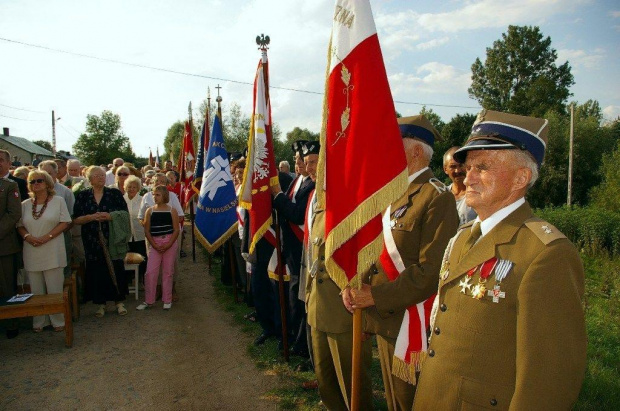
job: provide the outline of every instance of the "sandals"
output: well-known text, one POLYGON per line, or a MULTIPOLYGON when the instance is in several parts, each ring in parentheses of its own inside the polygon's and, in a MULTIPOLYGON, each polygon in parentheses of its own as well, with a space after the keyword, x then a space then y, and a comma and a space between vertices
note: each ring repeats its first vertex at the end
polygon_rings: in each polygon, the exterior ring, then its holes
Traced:
POLYGON ((43 330, 43 328, 33 328, 33 332, 37 333, 41 333, 43 330))
POLYGON ((123 316, 127 314, 128 312, 123 303, 120 303, 116 304, 118 314, 121 316, 123 316))
POLYGON ((53 328, 55 332, 61 332, 65 330, 65 326, 54 326, 53 328))
POLYGON ((104 316, 105 314, 105 305, 99 305, 99 307, 95 314, 96 317, 100 318, 104 316))

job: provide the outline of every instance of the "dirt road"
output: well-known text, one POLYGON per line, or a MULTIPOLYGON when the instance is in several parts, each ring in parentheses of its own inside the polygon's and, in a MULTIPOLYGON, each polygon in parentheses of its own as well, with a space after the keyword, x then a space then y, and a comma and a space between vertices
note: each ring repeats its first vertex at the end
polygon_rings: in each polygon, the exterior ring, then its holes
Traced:
POLYGON ((56 333, 47 329, 38 335, 31 331, 31 320, 22 320, 19 337, 9 340, 0 335, 0 409, 27 410, 109 409, 204 410, 277 410, 275 403, 261 398, 277 377, 262 374, 245 354, 250 339, 232 326, 230 315, 219 310, 213 294, 212 280, 202 255, 198 252, 196 264, 192 263, 191 256, 181 259, 180 274, 177 279, 180 301, 175 303, 170 311, 163 311, 161 301, 155 307, 142 312, 135 311, 137 303, 133 296, 128 297, 126 304, 129 314, 123 317, 118 316, 111 304, 104 318, 94 317, 95 307, 92 303, 82 305, 81 319, 75 325, 74 347, 70 349, 64 347, 64 333, 56 333))

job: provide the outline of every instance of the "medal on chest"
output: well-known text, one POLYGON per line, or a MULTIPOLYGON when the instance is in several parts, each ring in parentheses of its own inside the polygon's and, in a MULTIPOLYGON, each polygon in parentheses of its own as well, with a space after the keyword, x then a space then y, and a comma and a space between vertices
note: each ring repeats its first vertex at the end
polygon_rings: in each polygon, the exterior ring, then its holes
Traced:
POLYGON ((501 260, 494 257, 479 266, 474 267, 468 271, 459 284, 461 294, 470 295, 473 299, 481 300, 486 296, 492 297, 492 302, 497 303, 506 296, 505 292, 501 290, 501 283, 505 278, 512 267, 513 263, 507 260, 501 260), (493 271, 495 274, 495 284, 492 289, 487 289, 487 282, 493 271), (480 272, 477 285, 472 283, 472 278, 479 268, 480 272))
POLYGON ((393 230, 396 226, 399 218, 403 216, 406 213, 407 207, 408 209, 407 205, 404 205, 395 210, 390 221, 390 226, 393 230))

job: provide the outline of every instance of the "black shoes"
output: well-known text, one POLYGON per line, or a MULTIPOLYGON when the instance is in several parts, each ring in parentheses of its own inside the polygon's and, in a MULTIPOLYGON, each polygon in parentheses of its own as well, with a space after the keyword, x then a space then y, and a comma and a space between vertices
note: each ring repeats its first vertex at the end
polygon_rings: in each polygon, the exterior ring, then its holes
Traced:
POLYGON ((262 334, 257 337, 254 341, 254 346, 259 346, 265 343, 267 339, 271 338, 272 336, 264 332, 262 334))
POLYGON ((18 336, 19 332, 18 328, 13 330, 6 330, 6 335, 7 339, 12 339, 18 336))

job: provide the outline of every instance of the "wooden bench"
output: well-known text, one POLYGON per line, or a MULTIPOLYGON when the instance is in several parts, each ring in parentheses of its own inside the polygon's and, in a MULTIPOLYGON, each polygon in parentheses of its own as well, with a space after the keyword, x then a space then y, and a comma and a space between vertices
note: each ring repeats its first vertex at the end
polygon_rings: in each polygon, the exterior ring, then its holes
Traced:
POLYGON ((69 287, 65 287, 63 293, 42 295, 35 295, 28 299, 25 303, 0 306, 0 319, 7 319, 29 317, 50 314, 63 313, 65 321, 65 344, 68 348, 72 347, 73 341, 73 329, 71 303, 69 295, 69 287))
POLYGON ((72 312, 72 318, 74 322, 78 322, 80 314, 80 310, 78 300, 77 288, 76 273, 77 272, 73 271, 71 277, 65 278, 63 286, 69 288, 69 296, 71 304, 72 312))

